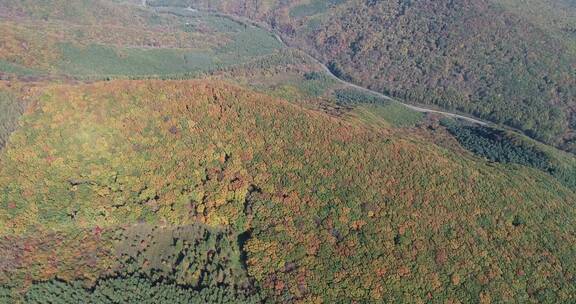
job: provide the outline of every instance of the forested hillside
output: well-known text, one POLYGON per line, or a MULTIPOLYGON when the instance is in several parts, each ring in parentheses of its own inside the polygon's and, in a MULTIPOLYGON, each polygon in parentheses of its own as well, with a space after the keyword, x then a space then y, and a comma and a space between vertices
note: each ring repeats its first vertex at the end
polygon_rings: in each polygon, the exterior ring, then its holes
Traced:
MULTIPOLYGON (((78 86, 54 86, 36 89, 38 101, 22 121, 22 126, 13 136, 1 161, 2 206, 0 216, 3 284, 16 287, 4 294, 24 290, 34 282, 57 278, 68 282, 81 279, 89 286, 112 272, 127 278, 122 284, 148 284, 146 280, 163 283, 170 298, 184 298, 175 288, 200 287, 201 292, 277 302, 420 301, 574 301, 574 245, 575 194, 544 173, 520 166, 492 166, 479 159, 459 155, 424 141, 411 139, 389 128, 379 132, 226 84, 203 82, 117 81, 78 86), (211 248, 219 248, 207 260, 202 257, 211 248), (129 278, 137 274, 143 281, 129 278), (206 288, 226 288, 210 291, 206 288)), ((32 300, 60 289, 63 295, 75 295, 69 288, 83 288, 81 284, 61 285, 33 285, 26 296, 32 300)), ((111 282, 104 280, 92 296, 97 298, 111 282)))
POLYGON ((314 53, 343 78, 401 98, 407 102, 431 104, 447 109, 460 111, 522 130, 533 138, 575 151, 576 101, 576 35, 576 9, 571 1, 532 0, 528 1, 510 0, 451 1, 447 0, 387 1, 358 0, 320 1, 254 1, 149 0, 152 5, 190 5, 242 15, 266 22, 293 44, 314 53))
POLYGON ((235 65, 252 61, 279 50, 282 46, 270 33, 252 26, 246 26, 225 18, 203 14, 184 16, 169 12, 157 12, 126 4, 117 4, 107 1, 62 1, 39 3, 35 1, 0 1, 0 22, 4 32, 0 39, 0 76, 30 80, 46 78, 108 79, 113 78, 189 78, 235 65))
POLYGON ((511 129, 408 108, 400 103, 337 80, 307 53, 319 58, 341 78, 414 101, 464 111, 522 129, 531 136, 569 149, 572 136, 568 127, 574 100, 574 1, 514 0, 447 1, 303 0, 285 1, 123 0, 0 0, 0 239, 0 303, 443 303, 576 303, 576 158, 571 154, 527 137, 511 129), (257 24, 218 12, 246 16, 279 32, 288 46, 257 24))

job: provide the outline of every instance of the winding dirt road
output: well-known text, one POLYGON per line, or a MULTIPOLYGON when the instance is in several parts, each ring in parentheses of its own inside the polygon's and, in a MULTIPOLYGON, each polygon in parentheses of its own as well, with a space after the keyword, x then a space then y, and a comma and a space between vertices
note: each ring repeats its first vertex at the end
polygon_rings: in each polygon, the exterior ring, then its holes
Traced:
POLYGON ((395 102, 396 102, 412 110, 423 113, 433 113, 443 115, 449 117, 465 120, 472 123, 478 124, 483 126, 488 125, 488 123, 477 119, 453 113, 442 111, 425 108, 404 103, 391 97, 376 91, 371 90, 369 89, 344 80, 336 76, 327 66, 317 59, 307 53, 303 52, 308 57, 323 68, 324 71, 334 79, 339 82, 347 86, 364 92, 368 94, 395 102))
MULTIPOLYGON (((318 65, 332 78, 340 83, 368 94, 398 103, 412 110, 423 113, 433 113, 464 120, 473 123, 484 126, 489 125, 489 123, 478 119, 469 117, 454 113, 420 107, 404 103, 382 93, 375 91, 369 89, 347 81, 336 76, 323 62, 306 52, 298 48, 298 50, 318 65)), ((286 47, 291 48, 277 33, 272 33, 276 39, 286 47)), ((267 28, 259 25, 253 22, 250 23, 270 32, 267 28)))
MULTIPOLYGON (((336 81, 344 85, 361 91, 368 94, 391 101, 396 102, 412 110, 422 113, 432 113, 463 120, 483 126, 490 125, 491 123, 474 118, 454 113, 426 108, 405 103, 379 92, 375 91, 369 89, 347 81, 338 77, 320 60, 310 54, 299 48, 295 48, 307 57, 313 62, 318 65, 332 78, 336 81)), ((197 9, 195 11, 207 13, 227 18, 246 24, 255 26, 268 32, 272 35, 283 45, 287 48, 294 48, 284 41, 280 35, 270 29, 264 24, 244 17, 213 11, 204 11, 197 9)), ((170 7, 173 9, 180 9, 187 10, 180 7, 170 7)), ((144 5, 147 3, 143 0, 144 5)))

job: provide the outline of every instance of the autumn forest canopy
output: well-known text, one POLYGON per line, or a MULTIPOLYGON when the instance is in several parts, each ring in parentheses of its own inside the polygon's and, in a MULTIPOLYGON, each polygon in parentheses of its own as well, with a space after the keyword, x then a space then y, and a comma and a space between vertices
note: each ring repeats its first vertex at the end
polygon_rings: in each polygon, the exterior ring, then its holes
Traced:
POLYGON ((317 0, 266 1, 254 0, 49 0, 0 1, 0 303, 526 303, 571 303, 576 301, 576 35, 576 7, 572 1, 528 0, 433 1, 317 0))

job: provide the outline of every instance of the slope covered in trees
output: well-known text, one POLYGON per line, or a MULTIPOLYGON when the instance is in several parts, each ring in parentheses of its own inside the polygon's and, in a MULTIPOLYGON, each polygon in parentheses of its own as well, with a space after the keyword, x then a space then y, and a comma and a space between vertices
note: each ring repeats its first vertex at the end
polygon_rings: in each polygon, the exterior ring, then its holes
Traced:
POLYGON ((313 53, 341 72, 342 76, 362 85, 399 97, 408 102, 431 104, 447 109, 460 111, 522 130, 531 137, 574 151, 575 134, 576 80, 574 73, 576 66, 576 9, 571 1, 532 0, 528 1, 510 0, 453 1, 449 0, 387 1, 359 0, 325 1, 264 1, 250 0, 236 1, 220 0, 216 1, 186 0, 164 1, 150 0, 150 4, 172 4, 191 5, 245 16, 266 22, 292 44, 313 53))
POLYGON ((549 173, 571 189, 576 189, 576 163, 574 159, 562 157, 562 153, 552 150, 542 148, 542 146, 530 142, 513 133, 488 127, 478 126, 462 125, 454 121, 447 119, 442 121, 442 124, 446 126, 448 131, 455 137, 462 146, 476 154, 493 161, 504 163, 514 163, 523 165, 544 171, 549 173))
POLYGON ((16 78, 28 80, 36 80, 48 77, 91 79, 124 78, 187 78, 260 59, 281 49, 282 45, 268 32, 259 28, 239 23, 226 18, 201 13, 182 15, 167 11, 154 11, 133 5, 116 3, 107 0, 89 1, 74 0, 70 1, 0 1, 0 24, 4 32, 0 37, 0 75, 4 78, 16 78))
POLYGON ((244 297, 262 297, 268 302, 432 301, 489 302, 568 302, 574 300, 576 213, 573 204, 576 194, 543 172, 521 166, 490 164, 472 157, 452 152, 422 139, 384 128, 379 132, 235 86, 211 81, 115 81, 81 85, 55 85, 34 89, 37 102, 23 118, 0 160, 0 238, 2 294, 22 295, 34 299, 52 294, 56 288, 68 296, 74 287, 79 294, 86 292, 77 280, 88 287, 103 279, 89 298, 130 283, 130 290, 157 293, 180 299, 188 286, 222 287, 229 291, 203 291, 209 293, 229 292, 244 297), (127 281, 105 279, 114 273, 123 274, 127 281), (149 281, 166 280, 165 284, 145 289, 149 281))
MULTIPOLYGON (((576 256, 575 157, 508 131, 445 122, 351 88, 331 78, 314 60, 297 49, 284 47, 273 35, 240 19, 186 9, 207 1, 149 0, 147 5, 184 7, 145 8, 136 0, 0 1, 0 147, 0 201, 0 303, 92 302, 97 303, 301 303, 406 302, 487 303, 514 302, 569 303, 575 301, 576 256), (192 78, 207 74, 204 80, 168 81, 159 79, 192 78)), ((549 68, 573 57, 567 52, 536 65, 538 57, 555 50, 571 50, 571 1, 527 0, 528 8, 516 0, 484 1, 371 1, 349 0, 240 1, 214 0, 204 7, 266 21, 292 43, 322 59, 343 78, 415 100, 424 96, 445 96, 421 101, 485 115, 472 109, 485 109, 500 94, 505 103, 494 102, 491 114, 523 113, 520 122, 551 134, 563 134, 570 107, 564 89, 573 77, 564 65, 548 76, 549 68), (467 78, 462 82, 443 70, 443 59, 456 58, 467 78), (469 47, 496 46, 488 58, 456 47, 460 42, 469 47), (473 93, 487 83, 504 88, 478 101, 473 93), (547 85, 533 87, 535 75, 541 72, 547 85), (486 67, 508 69, 510 80, 486 67), (518 98, 508 91, 511 81, 517 85, 518 98), (471 94, 465 103, 455 95, 471 94), (524 52, 529 55, 520 63, 515 60, 524 52), (555 98, 545 100, 542 89, 555 98), (548 101, 562 111, 545 106, 548 101)))

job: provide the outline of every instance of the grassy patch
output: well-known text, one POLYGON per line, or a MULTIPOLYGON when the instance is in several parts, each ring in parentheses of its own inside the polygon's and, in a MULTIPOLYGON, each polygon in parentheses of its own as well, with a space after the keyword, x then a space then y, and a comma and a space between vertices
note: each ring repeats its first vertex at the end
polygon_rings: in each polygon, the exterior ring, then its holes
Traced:
POLYGON ((67 74, 82 76, 135 76, 158 75, 170 75, 186 73, 206 71, 215 68, 216 64, 212 55, 208 51, 173 49, 155 49, 121 48, 109 46, 95 45, 90 45, 86 47, 79 47, 72 44, 62 44, 61 48, 63 56, 62 60, 58 65, 61 70, 67 74))
POLYGON ((366 123, 377 126, 396 127, 407 127, 414 126, 423 119, 424 115, 408 108, 397 102, 388 99, 355 89, 345 88, 347 89, 338 89, 333 92, 333 97, 337 104, 355 107, 351 114, 355 118, 357 118, 366 123))
POLYGON ((16 98, 16 96, 8 92, 0 90, 0 149, 2 149, 6 144, 11 133, 16 129, 19 117, 20 117, 24 109, 24 104, 16 98))
POLYGON ((234 33, 243 31, 247 30, 248 26, 244 24, 240 23, 229 18, 219 16, 202 14, 204 13, 195 12, 194 14, 203 17, 200 19, 204 22, 214 30, 218 32, 227 33, 234 33))
POLYGON ((46 73, 39 70, 26 67, 3 60, 0 60, 0 71, 4 73, 10 74, 18 76, 38 76, 43 75, 46 73))
POLYGON ((331 86, 335 84, 334 80, 323 72, 318 72, 314 71, 312 72, 308 72, 304 74, 304 80, 300 82, 299 86, 301 91, 305 94, 310 97, 318 97, 325 94, 325 93, 331 86))
POLYGON ((339 4, 344 2, 344 0, 312 0, 307 4, 302 4, 294 7, 290 9, 290 16, 294 18, 300 18, 314 15, 322 13, 327 11, 330 6, 339 4))
POLYGON ((355 106, 351 114, 362 121, 374 126, 409 127, 414 126, 422 120, 424 116, 423 114, 409 109, 402 105, 396 102, 388 102, 385 104, 363 105, 355 106))
POLYGON ((385 104, 390 101, 386 99, 357 89, 349 88, 344 89, 338 89, 334 91, 333 96, 338 104, 345 105, 370 104, 385 104))
POLYGON ((226 59, 231 61, 265 55, 270 53, 283 47, 283 45, 271 34, 259 28, 252 26, 246 26, 242 31, 236 32, 232 38, 233 41, 216 50, 219 54, 225 55, 226 59))

